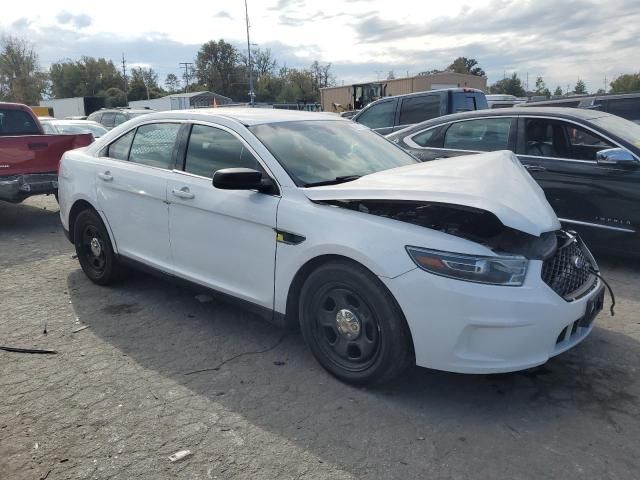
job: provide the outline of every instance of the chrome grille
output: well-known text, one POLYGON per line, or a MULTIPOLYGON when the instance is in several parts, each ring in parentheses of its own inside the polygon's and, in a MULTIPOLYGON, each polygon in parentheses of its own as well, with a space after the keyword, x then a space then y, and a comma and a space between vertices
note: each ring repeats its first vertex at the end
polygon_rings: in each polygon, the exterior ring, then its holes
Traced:
POLYGON ((589 270, 595 267, 591 262, 591 257, 585 250, 580 239, 565 232, 559 232, 558 237, 558 248, 555 255, 544 261, 542 269, 542 280, 565 300, 570 301, 582 296, 592 289, 596 283, 596 277, 589 270))

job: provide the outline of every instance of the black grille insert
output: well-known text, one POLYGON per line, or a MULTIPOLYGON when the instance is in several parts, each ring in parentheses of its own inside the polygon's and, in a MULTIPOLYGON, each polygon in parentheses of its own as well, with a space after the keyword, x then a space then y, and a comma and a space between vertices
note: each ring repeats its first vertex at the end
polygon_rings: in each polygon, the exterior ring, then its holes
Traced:
POLYGON ((590 256, 585 250, 580 239, 562 231, 558 235, 558 248, 555 255, 544 261, 542 269, 542 280, 565 300, 570 301, 582 296, 591 290, 596 283, 596 277, 589 270, 594 267, 591 263, 590 256))

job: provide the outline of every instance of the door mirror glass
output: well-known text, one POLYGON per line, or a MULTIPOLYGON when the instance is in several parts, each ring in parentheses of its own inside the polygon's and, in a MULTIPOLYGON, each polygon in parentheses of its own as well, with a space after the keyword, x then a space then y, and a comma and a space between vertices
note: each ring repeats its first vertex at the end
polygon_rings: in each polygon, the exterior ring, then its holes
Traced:
POLYGON ((217 170, 213 176, 213 186, 219 189, 234 190, 250 190, 255 189, 262 190, 264 186, 264 182, 262 180, 262 173, 256 170, 247 168, 227 168, 217 170))
POLYGON ((600 150, 596 155, 597 159, 597 164, 601 166, 612 166, 628 168, 636 168, 640 166, 640 162, 628 151, 622 148, 611 148, 609 149, 600 150))

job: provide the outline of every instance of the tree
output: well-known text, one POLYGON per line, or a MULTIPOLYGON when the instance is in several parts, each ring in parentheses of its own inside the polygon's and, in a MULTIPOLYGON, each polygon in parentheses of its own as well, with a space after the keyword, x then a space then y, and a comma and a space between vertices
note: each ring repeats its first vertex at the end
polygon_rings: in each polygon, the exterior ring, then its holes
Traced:
POLYGON ((131 75, 129 85, 128 100, 138 100, 158 98, 164 95, 166 93, 158 86, 158 76, 152 68, 139 67, 139 68, 131 68, 131 75))
POLYGON ((122 75, 116 68, 113 62, 104 58, 97 58, 84 56, 78 61, 66 60, 52 64, 49 70, 49 75, 51 82, 51 95, 56 98, 66 98, 78 96, 87 96, 96 95, 111 88, 123 88, 124 84, 122 75))
POLYGON ((395 75, 394 70, 390 70, 388 73, 387 78, 387 80, 394 80, 396 78, 395 75))
POLYGON ((513 73, 511 77, 507 77, 494 83, 494 84, 489 87, 490 93, 497 94, 508 94, 513 95, 517 97, 521 97, 526 96, 526 92, 522 85, 521 79, 517 75, 516 73, 513 73))
POLYGON ((454 72, 464 74, 469 74, 479 76, 484 76, 486 75, 483 69, 479 67, 476 59, 464 57, 457 57, 447 69, 454 72))
POLYGON ((546 87, 545 81, 544 83, 543 77, 539 76, 536 80, 536 89, 535 94, 544 96, 548 98, 552 95, 551 94, 550 90, 546 87))
POLYGON ((586 94, 587 90, 585 82, 580 79, 579 78, 574 89, 574 93, 577 94, 586 94))
POLYGON ((171 73, 167 75, 167 76, 164 83, 167 89, 170 93, 174 93, 180 89, 180 80, 175 74, 171 73))
POLYGON ((625 74, 621 75, 614 80, 610 83, 611 89, 611 93, 624 93, 640 91, 640 72, 635 74, 625 74))
POLYGON ((263 50, 257 49, 252 52, 252 62, 255 73, 258 80, 263 77, 272 75, 277 67, 277 62, 273 57, 270 49, 263 50))
POLYGON ((100 93, 99 96, 105 97, 105 107, 110 108, 118 107, 122 107, 127 105, 127 96, 124 91, 116 87, 112 87, 100 93))
POLYGON ((33 105, 37 105, 47 86, 47 74, 40 71, 38 57, 31 43, 21 38, 10 36, 2 36, 0 40, 1 51, 0 56, 0 99, 33 105))
POLYGON ((210 41, 202 45, 197 54, 196 61, 196 75, 199 83, 207 88, 207 90, 231 97, 235 93, 242 91, 248 91, 248 82, 246 79, 246 66, 241 65, 241 56, 234 46, 221 39, 218 41, 210 41), (237 89, 240 84, 242 89, 237 89))
POLYGON ((563 92, 560 86, 557 86, 555 90, 553 95, 556 96, 562 96, 563 94, 563 92))

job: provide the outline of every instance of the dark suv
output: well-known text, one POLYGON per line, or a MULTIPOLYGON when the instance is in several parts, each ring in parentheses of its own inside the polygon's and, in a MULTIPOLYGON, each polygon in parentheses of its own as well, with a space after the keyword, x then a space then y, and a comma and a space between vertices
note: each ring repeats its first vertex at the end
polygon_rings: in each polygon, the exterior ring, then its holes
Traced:
POLYGON ((127 108, 105 109, 103 108, 91 114, 87 117, 87 120, 95 121, 101 124, 109 130, 133 118, 153 112, 151 109, 133 109, 127 108))
POLYGON ((371 103, 352 117, 353 121, 363 124, 381 134, 386 135, 411 125, 448 114, 460 112, 487 109, 488 105, 485 94, 481 90, 466 88, 454 88, 450 89, 435 90, 383 98, 371 103))

